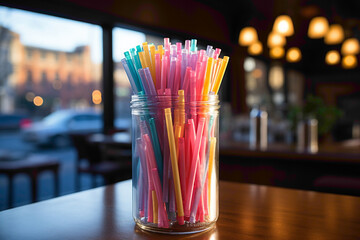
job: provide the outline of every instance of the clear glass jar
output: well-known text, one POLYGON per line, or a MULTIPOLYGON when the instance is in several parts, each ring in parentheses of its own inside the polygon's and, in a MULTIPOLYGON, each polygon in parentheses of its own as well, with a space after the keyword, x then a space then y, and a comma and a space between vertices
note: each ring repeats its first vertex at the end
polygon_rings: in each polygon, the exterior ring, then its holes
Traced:
POLYGON ((137 225, 142 229, 161 233, 180 234, 192 233, 204 231, 213 227, 217 220, 219 212, 218 176, 219 110, 219 102, 217 94, 204 97, 202 101, 185 101, 183 95, 179 96, 164 95, 158 96, 133 95, 131 100, 132 116, 132 180, 133 217, 137 225))

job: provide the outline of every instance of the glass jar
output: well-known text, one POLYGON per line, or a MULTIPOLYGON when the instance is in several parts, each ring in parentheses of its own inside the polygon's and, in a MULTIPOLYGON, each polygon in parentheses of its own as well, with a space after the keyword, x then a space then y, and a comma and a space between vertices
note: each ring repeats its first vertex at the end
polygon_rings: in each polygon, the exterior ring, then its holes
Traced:
POLYGON ((201 101, 185 101, 184 95, 174 96, 169 94, 157 96, 133 95, 131 100, 132 118, 132 181, 133 217, 137 225, 142 229, 155 232, 175 234, 182 234, 199 232, 207 230, 214 226, 219 215, 218 172, 219 116, 219 101, 217 95, 209 95, 204 98, 200 97, 201 101))

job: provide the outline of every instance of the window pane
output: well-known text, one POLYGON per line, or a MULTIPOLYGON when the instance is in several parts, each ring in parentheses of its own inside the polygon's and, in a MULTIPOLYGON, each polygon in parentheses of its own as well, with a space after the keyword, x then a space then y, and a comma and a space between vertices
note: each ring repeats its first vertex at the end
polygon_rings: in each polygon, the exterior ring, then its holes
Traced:
POLYGON ((129 129, 131 124, 130 100, 132 92, 129 82, 124 69, 120 61, 124 56, 124 52, 136 47, 136 45, 140 45, 147 40, 144 33, 120 28, 114 28, 113 33, 113 56, 114 60, 115 100, 115 127, 119 129, 129 129))
MULTIPOLYGON (((71 145, 70 134, 75 133, 101 132, 102 126, 101 116, 102 112, 101 84, 102 78, 102 31, 100 26, 5 7, 0 7, 0 156, 8 160, 26 159, 28 155, 38 154, 47 155, 58 158, 61 163, 61 185, 60 194, 70 193, 74 191, 74 170, 76 155, 75 148, 71 145), (94 119, 83 120, 81 125, 71 124, 73 117, 82 116, 83 112, 89 113, 94 119)), ((20 177, 19 182, 15 182, 15 192, 14 207, 31 201, 28 179, 20 177)), ((6 194, 0 194, 0 210, 7 207, 6 194)), ((7 180, 0 175, 0 192, 7 188, 7 180)), ((48 179, 42 179, 44 186, 52 185, 53 179, 51 175, 48 179)), ((51 187, 45 187, 50 189, 48 194, 44 189, 40 197, 52 196, 51 187)))

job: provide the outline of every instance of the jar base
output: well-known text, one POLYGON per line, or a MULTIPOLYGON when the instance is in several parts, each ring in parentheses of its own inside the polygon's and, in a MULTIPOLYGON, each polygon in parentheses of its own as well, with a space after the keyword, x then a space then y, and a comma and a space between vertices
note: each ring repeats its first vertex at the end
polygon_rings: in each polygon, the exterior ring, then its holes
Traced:
POLYGON ((214 228, 216 224, 215 223, 217 222, 205 223, 194 223, 196 224, 185 223, 185 225, 179 225, 176 223, 172 224, 169 228, 160 228, 155 225, 157 224, 152 224, 146 223, 146 225, 140 221, 139 220, 135 220, 137 227, 138 227, 142 230, 158 233, 164 234, 179 235, 191 234, 203 232, 208 231, 214 228))

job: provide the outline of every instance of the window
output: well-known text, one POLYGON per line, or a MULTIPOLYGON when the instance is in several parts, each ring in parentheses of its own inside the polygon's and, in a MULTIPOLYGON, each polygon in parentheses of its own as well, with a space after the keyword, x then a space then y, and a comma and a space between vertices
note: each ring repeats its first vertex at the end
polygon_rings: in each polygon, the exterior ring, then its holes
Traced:
MULTIPOLYGON (((16 116, 20 115, 34 123, 26 128, 21 128, 20 121, 15 121, 13 130, 0 133, 0 151, 8 153, 12 160, 17 157, 11 153, 24 156, 28 153, 49 154, 57 157, 66 171, 59 174, 63 176, 60 180, 62 187, 60 194, 70 193, 74 191, 73 174, 67 166, 74 166, 75 156, 75 150, 71 144, 61 150, 57 148, 54 140, 56 136, 52 134, 60 125, 45 129, 43 122, 46 116, 64 111, 70 111, 76 113, 88 111, 96 114, 96 120, 89 120, 82 124, 84 132, 89 131, 101 131, 102 123, 101 117, 102 111, 102 105, 101 100, 93 101, 92 94, 95 90, 101 92, 102 71, 102 31, 100 26, 70 20, 26 11, 8 8, 0 6, 0 16, 8 16, 0 19, 0 29, 4 37, 0 38, 0 46, 13 46, 6 52, 0 50, 0 68, 1 72, 0 85, 0 115, 4 114, 16 116), (38 133, 39 138, 32 137, 31 142, 23 140, 25 133, 32 131, 38 133), (84 61, 76 61, 79 55, 84 61), (38 147, 47 144, 48 149, 38 147), (12 71, 2 71, 5 67, 12 71), (18 61, 22 58, 26 61, 18 61), (1 61, 6 58, 6 62, 1 61), (40 136, 40 132, 45 134, 40 136)), ((20 176, 15 182, 14 207, 31 202, 31 195, 28 186, 28 178, 20 176)), ((39 185, 47 185, 46 189, 41 193, 40 200, 52 195, 52 175, 39 177, 39 185)), ((0 194, 0 211, 7 208, 7 194, 0 194)), ((4 193, 8 182, 4 176, 0 176, 0 192, 4 193)), ((90 178, 86 184, 82 183, 82 187, 89 187, 90 178)), ((64 136, 69 137, 66 132, 64 136)))
POLYGON ((128 30, 120 28, 114 28, 113 33, 113 41, 114 45, 113 47, 114 69, 114 76, 115 84, 114 82, 115 92, 115 122, 114 124, 116 128, 124 129, 128 129, 131 125, 131 121, 130 102, 132 91, 127 77, 124 69, 120 61, 124 56, 124 52, 141 44, 146 41, 145 34, 140 32, 128 30))

